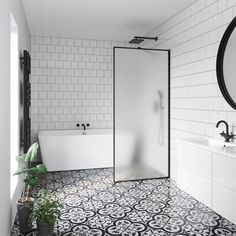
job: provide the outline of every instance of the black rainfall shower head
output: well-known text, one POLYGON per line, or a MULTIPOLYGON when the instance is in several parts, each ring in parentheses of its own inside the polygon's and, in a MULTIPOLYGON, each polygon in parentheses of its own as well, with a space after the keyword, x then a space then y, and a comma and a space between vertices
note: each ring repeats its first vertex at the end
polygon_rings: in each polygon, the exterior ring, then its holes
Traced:
POLYGON ((129 41, 130 44, 139 44, 143 42, 144 40, 145 39, 135 38, 129 41))
POLYGON ((158 39, 158 37, 148 37, 140 36, 136 36, 131 40, 128 42, 131 44, 139 44, 143 42, 144 42, 145 39, 152 40, 153 40, 157 41, 158 39))

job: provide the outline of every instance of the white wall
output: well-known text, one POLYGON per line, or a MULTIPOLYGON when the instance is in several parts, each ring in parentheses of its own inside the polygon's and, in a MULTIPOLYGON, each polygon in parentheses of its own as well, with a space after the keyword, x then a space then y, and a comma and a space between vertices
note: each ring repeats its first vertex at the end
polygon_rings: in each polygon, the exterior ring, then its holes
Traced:
POLYGON ((86 122, 90 123, 91 128, 112 128, 113 122, 112 112, 113 98, 113 64, 112 60, 113 50, 113 46, 125 46, 124 42, 79 39, 36 36, 31 36, 31 43, 32 71, 31 77, 32 91, 32 107, 31 111, 32 131, 32 138, 34 141, 37 137, 38 131, 43 130, 72 129, 77 129, 76 124, 86 122))
POLYGON ((10 12, 12 12, 15 18, 16 22, 18 26, 19 34, 19 46, 21 50, 30 48, 30 43, 28 29, 26 24, 22 6, 21 1, 15 0, 4 0, 6 1, 1 0, 0 3, 0 71, 1 80, 0 93, 0 108, 1 112, 0 119, 0 154, 1 152, 0 159, 1 164, 0 167, 0 187, 1 191, 0 198, 0 219, 1 217, 0 226, 0 235, 5 236, 10 236, 11 220, 15 213, 15 209, 16 195, 20 195, 21 187, 20 189, 21 183, 16 190, 16 194, 12 200, 13 204, 11 207, 10 190, 10 149, 10 108, 9 110, 10 102, 10 12))
POLYGON ((9 5, 8 1, 0 1, 0 63, 1 84, 0 89, 0 110, 2 111, 0 117, 0 153, 1 153, 0 158, 1 165, 0 166, 0 188, 2 189, 0 197, 1 220, 0 223, 0 234, 5 236, 9 235, 10 221, 10 185, 9 187, 10 179, 10 168, 9 155, 10 157, 9 148, 9 133, 10 135, 9 122, 10 119, 9 114, 9 104, 10 106, 9 97, 9 49, 10 51, 9 44, 10 37, 9 26, 10 23, 9 18, 9 5))
POLYGON ((148 43, 144 46, 171 49, 171 146, 171 166, 172 178, 176 179, 176 145, 175 141, 177 138, 196 137, 209 137, 213 136, 218 138, 221 129, 216 129, 215 124, 221 119, 225 119, 236 134, 236 113, 225 101, 218 87, 216 75, 216 57, 219 43, 226 28, 236 14, 236 0, 199 0, 194 3, 152 31, 150 35, 158 35, 160 39, 156 44, 148 43))

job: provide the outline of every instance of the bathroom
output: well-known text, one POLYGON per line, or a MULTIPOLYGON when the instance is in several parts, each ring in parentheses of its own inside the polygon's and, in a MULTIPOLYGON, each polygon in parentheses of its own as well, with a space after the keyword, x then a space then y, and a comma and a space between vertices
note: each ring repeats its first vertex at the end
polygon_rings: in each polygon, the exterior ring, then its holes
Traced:
POLYGON ((1 105, 0 128, 1 144, 0 186, 2 190, 0 205, 0 235, 38 235, 37 223, 33 222, 29 231, 24 233, 19 223, 18 202, 25 183, 21 175, 13 175, 19 166, 14 157, 27 153, 32 144, 39 144, 33 166, 42 167, 41 162, 48 170, 40 177, 40 183, 32 192, 37 203, 36 193, 43 188, 52 194, 56 193, 63 203, 63 208, 57 216, 52 235, 236 235, 236 188, 235 184, 236 146, 234 139, 236 120, 236 99, 233 95, 234 85, 232 73, 233 63, 233 35, 236 22, 236 0, 149 0, 145 1, 123 0, 76 1, 70 0, 1 0, 0 5, 0 39, 1 105))

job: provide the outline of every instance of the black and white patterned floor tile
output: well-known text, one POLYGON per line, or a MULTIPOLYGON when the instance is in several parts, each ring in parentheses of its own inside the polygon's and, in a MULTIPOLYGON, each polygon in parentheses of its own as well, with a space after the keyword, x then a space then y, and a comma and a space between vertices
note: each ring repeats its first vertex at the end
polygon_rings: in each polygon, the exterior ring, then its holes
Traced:
MULTIPOLYGON (((177 188, 175 183, 169 179, 154 179, 139 181, 120 182, 113 185, 113 176, 112 169, 98 169, 94 170, 87 170, 47 173, 41 181, 39 188, 44 188, 51 192, 57 192, 63 201, 65 206, 60 215, 56 224, 53 236, 116 236, 120 235, 125 236, 211 236, 236 236, 236 226, 196 200, 185 192, 177 188)), ((12 236, 20 236, 17 220, 12 230, 12 236)), ((38 235, 35 232, 27 235, 38 235)), ((35 196, 38 190, 34 190, 35 196)))

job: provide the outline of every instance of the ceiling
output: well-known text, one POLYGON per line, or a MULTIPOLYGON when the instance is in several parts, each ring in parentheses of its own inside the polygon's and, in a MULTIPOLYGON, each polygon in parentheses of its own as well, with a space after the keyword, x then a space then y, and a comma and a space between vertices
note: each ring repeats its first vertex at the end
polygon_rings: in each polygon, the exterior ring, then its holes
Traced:
POLYGON ((27 20, 31 35, 59 36, 62 37, 72 37, 88 39, 96 39, 120 41, 128 41, 135 35, 144 35, 163 22, 190 4, 195 0, 110 0, 22 0, 24 7, 27 20))

